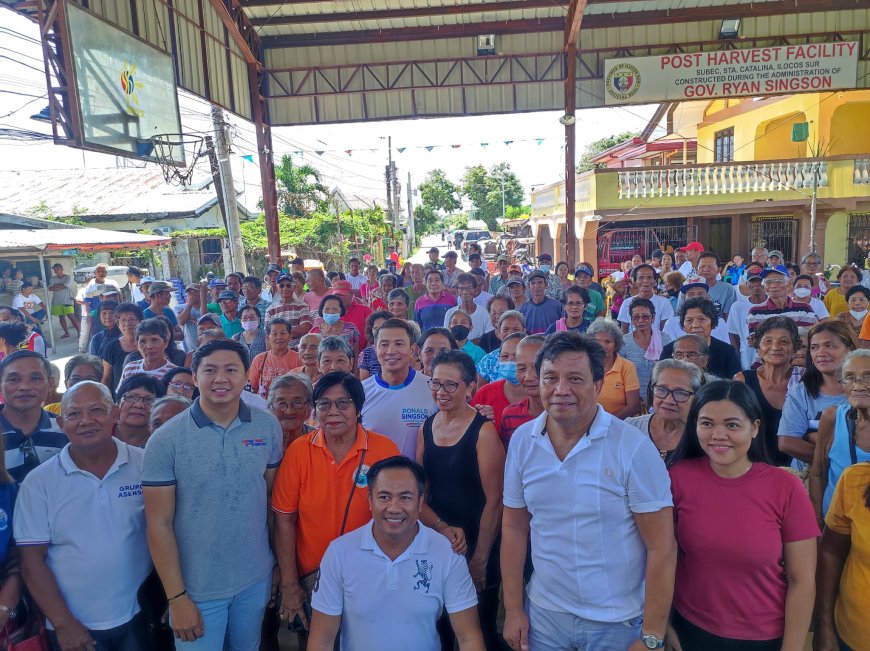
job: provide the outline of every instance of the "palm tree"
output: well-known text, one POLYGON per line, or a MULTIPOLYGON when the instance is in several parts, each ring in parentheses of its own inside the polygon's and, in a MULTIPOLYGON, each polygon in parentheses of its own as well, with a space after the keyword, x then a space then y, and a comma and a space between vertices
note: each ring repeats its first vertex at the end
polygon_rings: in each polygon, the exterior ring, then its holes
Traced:
POLYGON ((294 165, 291 155, 283 155, 280 166, 275 168, 275 175, 278 193, 279 209, 285 214, 298 217, 304 217, 315 211, 320 210, 326 200, 327 188, 322 184, 320 172, 314 167, 308 164, 294 165))

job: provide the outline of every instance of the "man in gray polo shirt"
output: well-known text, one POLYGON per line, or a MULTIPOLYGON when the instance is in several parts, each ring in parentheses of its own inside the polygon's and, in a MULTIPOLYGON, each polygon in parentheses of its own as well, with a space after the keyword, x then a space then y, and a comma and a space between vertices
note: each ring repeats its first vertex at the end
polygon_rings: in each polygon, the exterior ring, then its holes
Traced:
POLYGON ((263 613, 268 602, 275 559, 270 548, 267 522, 268 498, 282 454, 282 429, 273 415, 261 410, 248 408, 240 399, 250 364, 243 344, 220 338, 201 345, 193 355, 192 371, 201 395, 190 408, 156 430, 146 446, 142 483, 145 500, 149 547, 170 605, 170 623, 176 636, 176 649, 251 651, 258 650, 263 613))

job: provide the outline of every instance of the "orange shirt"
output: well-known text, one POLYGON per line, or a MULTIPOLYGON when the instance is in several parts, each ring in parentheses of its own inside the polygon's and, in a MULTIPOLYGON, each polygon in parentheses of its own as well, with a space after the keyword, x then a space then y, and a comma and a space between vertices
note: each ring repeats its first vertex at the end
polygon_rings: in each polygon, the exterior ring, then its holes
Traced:
POLYGON ((612 369, 605 374, 604 381, 597 402, 609 413, 614 414, 627 405, 626 393, 630 391, 639 390, 640 386, 636 367, 632 361, 617 355, 612 369))
POLYGON ((870 341, 870 318, 865 318, 859 335, 859 339, 870 341))
POLYGON ((254 357, 248 375, 252 391, 265 398, 268 394, 269 387, 275 378, 290 372, 301 364, 301 359, 296 351, 289 348, 285 354, 278 356, 269 351, 261 353, 254 357))
POLYGON ((319 430, 295 440, 286 451, 277 473, 272 492, 272 509, 279 513, 297 513, 296 534, 296 555, 299 574, 303 576, 317 569, 329 543, 339 536, 352 485, 364 450, 365 455, 351 503, 344 529, 345 534, 365 524, 372 518, 368 502, 366 473, 371 465, 386 458, 399 455, 398 447, 389 438, 358 426, 356 442, 341 463, 337 463, 327 447, 323 433, 319 430))

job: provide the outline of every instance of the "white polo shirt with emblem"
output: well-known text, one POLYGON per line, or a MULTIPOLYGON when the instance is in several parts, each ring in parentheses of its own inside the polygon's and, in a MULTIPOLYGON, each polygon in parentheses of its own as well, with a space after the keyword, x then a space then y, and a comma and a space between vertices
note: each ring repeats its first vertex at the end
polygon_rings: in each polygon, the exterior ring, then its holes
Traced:
POLYGON ((451 614, 476 606, 477 598, 465 557, 454 553, 447 538, 418 522, 419 530, 410 546, 393 561, 380 548, 374 538, 371 522, 333 541, 327 549, 321 562, 319 579, 312 597, 312 608, 328 615, 341 617, 341 647, 343 651, 439 651, 441 647, 435 623, 444 609, 451 614))
POLYGON ((634 513, 653 513, 672 506, 669 475, 651 439, 636 428, 613 417, 600 406, 588 432, 560 462, 545 429, 547 412, 519 427, 512 436, 506 460, 503 504, 510 508, 527 508, 531 516, 531 550, 534 569, 528 589, 528 598, 541 608, 570 614, 598 622, 620 622, 640 616, 643 611, 646 549, 633 517, 634 513))
POLYGON ((72 615, 89 630, 106 630, 128 623, 139 611, 137 592, 153 568, 147 545, 143 495, 141 485, 144 451, 113 438, 117 451, 117 457, 103 479, 77 467, 70 455, 68 444, 58 454, 32 470, 21 485, 14 513, 14 533, 18 546, 47 546, 46 562, 54 575, 61 593, 72 615))

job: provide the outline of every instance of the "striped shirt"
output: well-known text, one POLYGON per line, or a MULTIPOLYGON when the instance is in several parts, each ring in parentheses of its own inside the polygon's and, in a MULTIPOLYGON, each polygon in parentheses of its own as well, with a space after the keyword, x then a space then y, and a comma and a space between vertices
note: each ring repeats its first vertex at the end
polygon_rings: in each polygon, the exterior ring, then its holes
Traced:
POLYGON ((43 409, 37 427, 29 433, 25 433, 12 425, 4 416, 5 406, 0 406, 0 426, 2 430, 5 464, 6 468, 15 481, 20 483, 30 471, 40 464, 57 454, 68 442, 67 438, 56 421, 55 415, 43 409))
MULTIPOLYGON (((312 314, 307 304, 294 298, 290 303, 280 303, 272 306, 266 312, 265 322, 267 326, 274 318, 281 318, 287 320, 291 325, 294 328, 304 323, 311 325, 312 321, 312 314)), ((291 339, 289 347, 294 349, 298 348, 299 337, 291 339)))
POLYGON ((751 307, 748 314, 748 329, 750 334, 754 333, 755 329, 765 320, 774 316, 782 316, 791 319, 797 327, 811 327, 817 323, 818 319, 811 305, 794 301, 789 297, 781 309, 770 299, 764 303, 751 307))
POLYGON ((124 367, 116 389, 127 379, 133 375, 140 374, 145 374, 154 377, 159 380, 162 380, 163 376, 170 370, 177 366, 167 359, 166 363, 160 367, 152 370, 146 370, 144 367, 144 359, 138 359, 127 363, 124 367))

